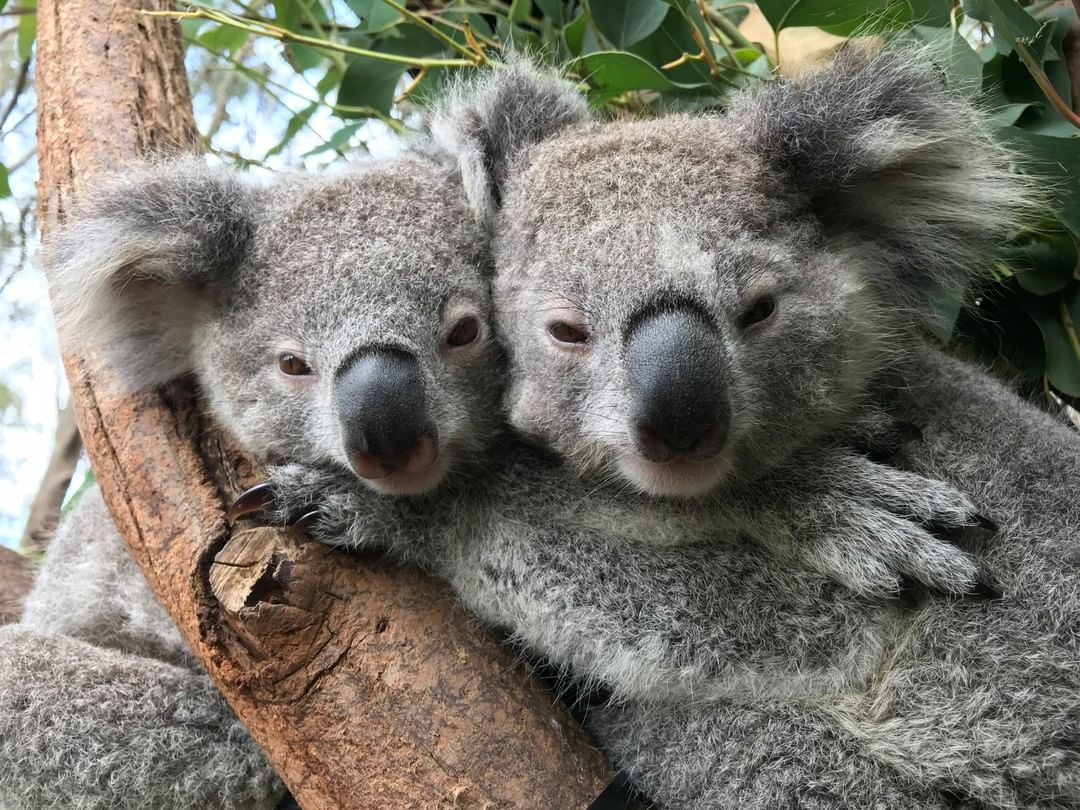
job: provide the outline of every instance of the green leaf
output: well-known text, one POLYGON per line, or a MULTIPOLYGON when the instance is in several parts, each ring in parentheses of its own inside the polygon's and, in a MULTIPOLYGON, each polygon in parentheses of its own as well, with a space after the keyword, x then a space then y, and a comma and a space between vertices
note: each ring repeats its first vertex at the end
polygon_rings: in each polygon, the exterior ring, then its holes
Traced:
POLYGON ((663 74, 660 70, 639 57, 629 53, 614 51, 603 51, 583 56, 571 62, 566 68, 583 78, 602 96, 611 96, 635 90, 671 91, 696 89, 707 85, 703 82, 693 83, 676 83, 663 74))
MULTIPOLYGON (((1063 252, 1044 242, 1037 242, 1012 250, 1006 258, 1007 265, 1013 273, 1019 286, 1028 292, 1038 296, 1043 296, 1058 293, 1065 289, 1073 280, 1073 271, 1076 265, 1076 254, 1074 249, 1063 252)), ((1066 242, 1071 247, 1071 242, 1066 242)))
POLYGON ((544 18, 550 20, 558 27, 562 27, 565 23, 564 6, 562 0, 536 0, 536 4, 543 14, 544 18))
POLYGON ((1013 147, 1023 156, 1025 169, 1048 180, 1043 185, 1047 194, 1054 203, 1058 219, 1075 235, 1080 237, 1080 182, 1076 182, 1080 174, 1080 137, 1061 138, 1031 133, 1015 126, 998 130, 997 137, 1013 147))
POLYGON ((404 19, 401 14, 381 0, 347 0, 347 5, 361 19, 360 30, 367 32, 375 32, 384 30, 394 25, 404 19))
POLYGON ((342 152, 348 147, 352 139, 359 130, 364 126, 366 122, 358 122, 346 125, 336 132, 323 144, 319 145, 305 153, 302 157, 310 157, 328 151, 335 151, 342 152))
MULTIPOLYGON (((639 56, 658 68, 678 59, 685 53, 695 54, 700 50, 692 37, 686 20, 677 8, 672 8, 656 31, 630 48, 629 52, 639 56)), ((711 82, 708 64, 703 61, 689 61, 672 69, 663 70, 664 75, 676 82, 711 82)))
POLYGON ((890 0, 759 0, 758 6, 774 30, 779 31, 784 28, 809 26, 820 27, 840 35, 848 35, 860 27, 876 21, 885 20, 890 24, 882 28, 874 24, 875 30, 886 30, 912 21, 912 9, 907 3, 890 0))
POLYGON ((592 19, 602 35, 618 49, 626 48, 654 32, 661 24, 669 10, 668 5, 660 0, 592 0, 588 8, 591 13, 592 19))
POLYGON ((12 192, 9 183, 9 172, 6 166, 0 163, 0 198, 12 197, 12 192))
MULTIPOLYGON (((391 63, 368 57, 355 57, 349 64, 342 79, 337 98, 337 105, 352 107, 367 107, 385 114, 390 112, 398 83, 405 70, 405 65, 391 63)), ((343 117, 362 117, 361 113, 338 113, 343 117)))
POLYGON ((1005 127, 1013 125, 1027 109, 1031 107, 1032 103, 1016 103, 1012 104, 1005 104, 997 108, 990 114, 990 119, 993 124, 999 127, 1005 127))
POLYGON ((220 25, 209 29, 197 37, 198 42, 213 51, 235 54, 245 45, 248 39, 248 32, 228 26, 220 25))
POLYGON ((994 27, 995 46, 1004 53, 1009 53, 1017 41, 1029 42, 1038 35, 1041 24, 1014 0, 964 0, 963 7, 966 15, 975 19, 992 23, 994 27))
POLYGON ((917 41, 931 46, 931 59, 945 71, 946 82, 949 88, 968 96, 975 96, 981 92, 983 77, 983 65, 979 56, 962 36, 948 28, 935 28, 927 26, 915 26, 911 32, 917 41))
POLYGON ((508 13, 508 19, 513 23, 519 24, 524 22, 528 19, 532 4, 530 0, 511 0, 510 7, 508 13))
POLYGON ((584 12, 582 12, 563 29, 563 36, 568 50, 574 57, 599 52, 601 48, 584 12))
POLYGON ((287 125, 283 136, 279 142, 267 151, 263 159, 264 161, 282 152, 284 149, 292 140, 302 127, 306 125, 319 106, 318 102, 313 102, 307 107, 293 115, 290 119, 287 125))
POLYGON ((1074 328, 1077 322, 1075 315, 1080 314, 1080 285, 1075 285, 1071 295, 1067 292, 1054 296, 1022 296, 1021 303, 1038 327, 1043 339, 1046 356, 1046 373, 1052 385, 1061 392, 1074 397, 1080 396, 1080 359, 1075 350, 1062 311, 1064 305, 1074 328))
MULTIPOLYGON (((19 19, 17 33, 17 49, 19 61, 28 61, 33 53, 33 48, 36 35, 37 14, 22 14, 19 19)), ((22 8, 36 8, 36 0, 29 0, 23 4, 22 8)))

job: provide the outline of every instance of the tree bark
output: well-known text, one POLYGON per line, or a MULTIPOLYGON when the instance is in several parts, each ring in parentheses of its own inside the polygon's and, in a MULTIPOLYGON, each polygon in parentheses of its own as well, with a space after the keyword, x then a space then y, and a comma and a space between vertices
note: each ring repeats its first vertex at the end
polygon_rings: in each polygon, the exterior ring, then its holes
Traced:
POLYGON ((73 404, 70 400, 67 405, 59 411, 51 456, 41 483, 31 505, 27 523, 20 543, 24 550, 42 552, 58 525, 64 498, 77 465, 82 448, 82 444, 75 420, 73 404))
MULTIPOLYGON (((445 587, 408 569, 383 567, 268 529, 229 532, 222 508, 253 474, 252 468, 198 410, 191 384, 121 397, 110 394, 102 372, 88 373, 82 358, 65 358, 81 434, 109 508, 132 554, 194 651, 304 808, 486 807, 582 808, 604 786, 607 764, 550 694, 534 685, 525 669, 462 610, 445 587)), ((137 14, 137 9, 170 9, 170 0, 42 0, 38 4, 38 127, 40 220, 45 236, 62 221, 72 194, 91 187, 95 175, 141 155, 191 148, 197 142, 177 25, 137 14)))
POLYGON ((23 603, 32 586, 36 567, 31 558, 0 545, 0 626, 18 621, 21 615, 23 603))

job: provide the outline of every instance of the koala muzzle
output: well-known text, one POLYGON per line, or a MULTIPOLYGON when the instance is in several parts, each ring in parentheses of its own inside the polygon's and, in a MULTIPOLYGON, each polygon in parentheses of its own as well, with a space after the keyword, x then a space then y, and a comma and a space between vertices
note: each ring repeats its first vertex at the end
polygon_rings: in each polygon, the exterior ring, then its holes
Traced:
POLYGON ((652 314, 634 322, 625 341, 627 367, 638 449, 648 461, 666 462, 679 457, 702 462, 719 454, 727 440, 731 417, 730 405, 725 384, 726 372, 723 347, 719 334, 693 310, 676 309, 652 314))
POLYGON ((335 397, 347 452, 352 468, 362 479, 380 479, 394 472, 419 473, 431 466, 437 455, 437 435, 427 410, 422 371, 417 360, 409 354, 397 350, 382 349, 359 355, 340 370, 335 381, 335 397))

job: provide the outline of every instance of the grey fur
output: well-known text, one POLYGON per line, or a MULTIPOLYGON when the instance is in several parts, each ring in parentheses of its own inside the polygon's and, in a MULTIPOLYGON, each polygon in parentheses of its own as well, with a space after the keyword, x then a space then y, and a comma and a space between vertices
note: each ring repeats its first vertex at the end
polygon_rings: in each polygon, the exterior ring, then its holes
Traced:
POLYGON ((21 622, 0 629, 0 805, 13 810, 66 807, 72 810, 134 810, 144 808, 206 808, 210 810, 271 810, 285 791, 260 751, 191 654, 125 549, 96 490, 88 492, 51 542, 21 622))

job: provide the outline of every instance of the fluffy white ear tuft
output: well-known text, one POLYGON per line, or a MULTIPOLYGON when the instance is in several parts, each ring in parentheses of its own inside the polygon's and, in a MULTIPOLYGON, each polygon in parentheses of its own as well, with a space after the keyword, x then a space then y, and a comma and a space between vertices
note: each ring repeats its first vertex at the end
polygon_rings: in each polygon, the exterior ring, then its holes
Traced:
POLYGON ((516 162, 524 156, 528 148, 552 136, 563 128, 588 121, 590 117, 584 95, 569 82, 544 72, 521 56, 515 56, 502 66, 462 81, 448 92, 433 114, 431 128, 434 141, 458 160, 467 197, 479 221, 490 224, 500 206, 503 187, 516 162))
POLYGON ((140 388, 161 384, 190 371, 192 330, 208 306, 207 289, 226 280, 243 259, 253 230, 252 212, 254 196, 236 175, 206 166, 201 160, 189 158, 147 165, 118 175, 79 203, 68 224, 44 247, 44 263, 58 329, 65 349, 101 355, 123 387, 140 388))

